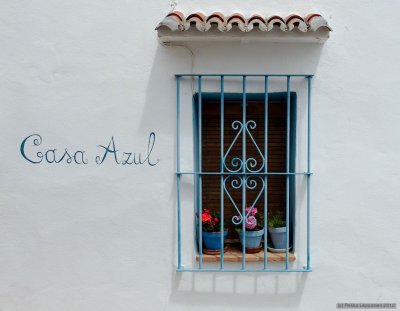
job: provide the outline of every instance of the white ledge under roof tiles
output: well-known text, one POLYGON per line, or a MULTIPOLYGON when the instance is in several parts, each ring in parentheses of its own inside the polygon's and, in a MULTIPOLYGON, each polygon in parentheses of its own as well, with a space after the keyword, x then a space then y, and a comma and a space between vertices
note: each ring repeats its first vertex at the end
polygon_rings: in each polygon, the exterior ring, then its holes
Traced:
POLYGON ((328 39, 331 29, 326 20, 319 14, 313 13, 303 17, 296 14, 291 14, 286 17, 275 15, 264 17, 258 14, 254 14, 247 18, 241 14, 237 13, 227 16, 219 12, 215 12, 207 16, 199 11, 185 16, 181 11, 172 11, 162 20, 156 28, 160 41, 165 44, 178 42, 203 41, 235 41, 250 42, 254 41, 289 42, 324 42, 328 39))

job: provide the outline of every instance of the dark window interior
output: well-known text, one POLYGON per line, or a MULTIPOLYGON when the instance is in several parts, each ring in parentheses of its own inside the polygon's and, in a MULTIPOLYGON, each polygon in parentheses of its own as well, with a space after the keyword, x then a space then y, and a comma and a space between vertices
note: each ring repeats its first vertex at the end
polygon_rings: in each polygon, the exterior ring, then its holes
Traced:
MULTIPOLYGON (((201 114, 202 122, 201 163, 203 172, 221 172, 221 125, 220 120, 221 116, 219 94, 210 95, 202 94, 202 109, 201 114)), ((287 117, 286 93, 272 93, 268 105, 268 154, 267 158, 268 172, 286 172, 287 117)), ((262 94, 251 94, 248 98, 246 104, 246 119, 255 121, 256 127, 250 131, 261 152, 264 154, 265 121, 264 116, 264 102, 262 94)), ((237 120, 242 121, 242 94, 235 95, 225 96, 224 107, 224 155, 239 131, 232 129, 232 122, 237 120)), ((282 211, 285 215, 286 207, 286 175, 269 175, 267 180, 268 202, 268 211, 273 212, 282 211)), ((202 208, 219 211, 221 199, 221 175, 202 175, 202 208)), ((229 230, 227 242, 238 239, 232 221, 232 216, 238 215, 228 196, 224 192, 224 203, 225 225, 229 230)), ((291 93, 291 104, 291 129, 290 171, 294 173, 295 141, 295 118, 296 102, 294 93, 291 93)), ((256 168, 261 167, 262 159, 256 147, 248 135, 246 135, 246 158, 252 157, 257 160, 256 168)), ((242 158, 243 135, 240 135, 226 158, 227 166, 231 168, 231 160, 235 157, 242 158)), ((294 177, 291 177, 290 184, 290 224, 291 230, 290 238, 293 242, 294 210, 294 177)), ((251 206, 260 191, 264 191, 260 181, 254 190, 246 190, 246 206, 251 206)), ((232 189, 228 183, 227 188, 238 208, 242 210, 242 189, 232 189)), ((262 194, 255 205, 262 214, 264 210, 264 194, 262 194)), ((198 118, 198 109, 197 98, 195 95, 195 117, 198 118)), ((195 142, 199 139, 197 130, 195 142)))

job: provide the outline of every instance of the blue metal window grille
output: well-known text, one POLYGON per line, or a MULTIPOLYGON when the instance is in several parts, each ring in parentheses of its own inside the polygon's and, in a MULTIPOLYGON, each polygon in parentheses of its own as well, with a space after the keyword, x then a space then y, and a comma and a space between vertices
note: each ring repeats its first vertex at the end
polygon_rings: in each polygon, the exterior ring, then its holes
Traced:
POLYGON ((310 118, 311 98, 311 82, 313 75, 306 74, 176 74, 176 123, 177 147, 176 154, 177 198, 177 238, 178 242, 177 253, 178 260, 177 271, 182 272, 310 272, 310 178, 311 174, 310 159, 310 136, 311 122, 310 118), (194 236, 196 236, 198 248, 198 267, 186 268, 182 264, 181 195, 181 180, 183 175, 191 175, 195 177, 197 194, 195 203, 198 219, 202 219, 202 178, 208 175, 215 175, 220 176, 220 212, 221 216, 220 228, 223 233, 224 224, 224 196, 228 196, 238 215, 232 217, 232 222, 236 225, 240 225, 242 232, 246 233, 246 222, 251 221, 249 216, 260 197, 264 194, 264 227, 265 231, 263 253, 263 268, 251 269, 251 263, 246 263, 245 234, 243 235, 241 267, 235 269, 225 268, 224 255, 224 237, 221 233, 220 261, 211 268, 203 266, 202 221, 197 221, 194 236), (273 268, 268 261, 266 242, 268 218, 268 193, 267 185, 268 177, 274 175, 284 176, 286 180, 286 222, 287 226, 284 268, 273 268), (274 97, 286 97, 286 170, 282 172, 268 171, 268 104, 274 97), (197 162, 192 171, 181 171, 181 148, 180 144, 181 116, 181 79, 189 79, 196 80, 198 91, 195 97, 194 116, 196 127, 194 143, 195 158, 197 162), (202 110, 203 102, 212 98, 218 99, 220 107, 220 172, 215 172, 202 171, 202 110), (306 180, 306 264, 302 269, 290 267, 289 262, 290 241, 294 244, 293 226, 290 225, 293 214, 293 200, 295 185, 294 180, 295 176, 304 176, 306 180), (295 129, 294 115, 296 102, 296 94, 291 91, 291 79, 306 79, 307 87, 307 163, 306 172, 295 172, 294 157, 295 142, 293 140, 295 129), (250 98, 262 99, 264 106, 264 150, 260 149, 252 134, 252 130, 257 126, 256 121, 247 119, 247 103, 250 98), (228 143, 229 147, 224 148, 224 119, 225 103, 230 100, 239 98, 242 102, 242 115, 241 120, 232 121, 231 127, 236 133, 235 138, 228 143), (242 91, 239 95, 225 92, 225 77, 241 79, 242 91), (248 77, 256 77, 264 81, 264 92, 255 94, 247 92, 248 77), (277 77, 286 79, 286 92, 276 93, 269 92, 269 82, 277 77), (203 92, 203 80, 218 78, 220 91, 216 93, 203 92), (250 206, 250 210, 246 211, 248 201, 245 194, 249 191, 255 189, 259 184, 262 189, 250 206), (229 154, 240 136, 242 140, 241 155, 229 158, 229 154), (246 153, 246 140, 252 141, 258 153, 258 159, 246 153), (227 184, 232 188, 241 190, 242 196, 241 202, 235 202, 228 190, 227 184))

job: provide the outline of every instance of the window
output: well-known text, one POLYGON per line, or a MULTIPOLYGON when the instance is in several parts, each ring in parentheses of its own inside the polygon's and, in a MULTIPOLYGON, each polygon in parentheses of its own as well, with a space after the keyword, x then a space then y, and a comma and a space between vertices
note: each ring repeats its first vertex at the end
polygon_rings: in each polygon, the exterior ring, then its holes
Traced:
MULTIPOLYGON (((283 76, 287 80, 285 92, 268 92, 268 82, 274 75, 254 75, 264 81, 264 92, 247 92, 247 78, 253 75, 227 75, 241 79, 242 85, 242 93, 225 92, 224 87, 226 75, 215 75, 219 78, 220 92, 205 92, 202 84, 207 75, 196 75, 198 90, 193 97, 193 143, 194 159, 192 172, 180 172, 179 120, 180 108, 180 79, 185 76, 177 75, 177 113, 178 120, 177 129, 178 135, 177 148, 178 226, 178 271, 310 271, 309 262, 309 192, 307 188, 307 266, 303 269, 291 269, 288 262, 294 260, 296 209, 296 175, 305 176, 309 187, 310 172, 296 172, 296 141, 297 93, 290 91, 291 77, 307 78, 308 86, 307 103, 310 104, 310 88, 311 76, 283 76), (181 193, 181 174, 194 174, 194 198, 195 222, 194 239, 198 255, 197 269, 183 269, 181 261, 180 199, 181 193), (283 253, 277 255, 269 252, 266 247, 270 242, 265 229, 260 249, 255 249, 256 254, 251 257, 245 253, 252 249, 245 247, 245 241, 240 245, 238 238, 252 222, 251 216, 256 209, 261 219, 260 226, 266 228, 270 216, 281 214, 288 225, 285 236, 286 246, 283 253), (203 241, 203 227, 200 220, 205 208, 213 214, 219 214, 219 228, 226 228, 228 232, 226 239, 220 234, 220 250, 216 250, 215 255, 210 254, 203 241), (280 269, 271 269, 268 264, 270 257, 284 262, 285 267, 280 269), (254 257, 263 264, 262 268, 250 269, 248 261, 254 261, 254 257), (226 269, 225 262, 240 261, 240 267, 226 269), (216 261, 220 263, 209 268, 203 268, 203 262, 216 261)), ((309 129, 309 112, 307 120, 309 129)))

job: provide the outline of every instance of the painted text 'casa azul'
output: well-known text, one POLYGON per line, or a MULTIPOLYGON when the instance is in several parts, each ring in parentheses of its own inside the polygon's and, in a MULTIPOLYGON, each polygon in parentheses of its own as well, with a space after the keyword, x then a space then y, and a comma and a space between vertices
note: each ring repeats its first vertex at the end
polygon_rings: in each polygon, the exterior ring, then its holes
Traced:
MULTIPOLYGON (((41 148, 43 138, 38 134, 32 134, 23 139, 20 148, 20 153, 25 160, 33 164, 41 164, 39 163, 54 164, 63 163, 72 164, 85 165, 90 163, 90 158, 86 150, 70 150, 67 148, 62 149, 50 148, 41 148)), ((107 144, 103 145, 98 145, 97 148, 100 149, 93 158, 93 162, 99 165, 108 162, 124 165, 144 165, 155 166, 159 161, 159 159, 153 161, 152 154, 155 143, 156 136, 154 132, 151 132, 148 137, 147 150, 145 153, 139 152, 123 151, 118 149, 113 135, 107 144)))

